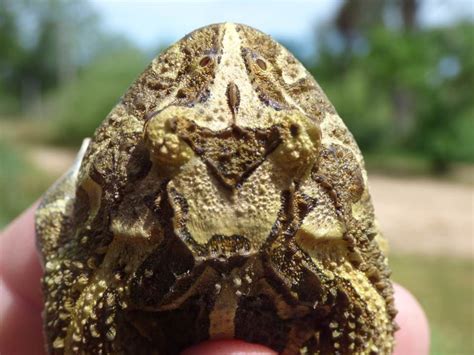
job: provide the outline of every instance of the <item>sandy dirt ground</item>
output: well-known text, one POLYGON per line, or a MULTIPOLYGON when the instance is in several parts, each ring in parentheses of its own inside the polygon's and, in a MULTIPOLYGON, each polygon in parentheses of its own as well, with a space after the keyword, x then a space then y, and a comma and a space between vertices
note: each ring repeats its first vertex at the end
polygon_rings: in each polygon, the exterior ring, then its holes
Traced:
POLYGON ((390 243, 391 251, 396 252, 421 253, 440 255, 452 255, 470 257, 474 257, 474 186, 426 178, 407 178, 373 175, 369 174, 369 186, 375 208, 376 214, 384 234, 390 243))
MULTIPOLYGON (((474 257, 474 186, 472 185, 428 178, 394 177, 369 173, 369 185, 377 216, 384 235, 389 240, 391 253, 401 253, 460 256, 470 258, 474 257)), ((30 152, 30 157, 38 166, 53 176, 60 176, 68 167, 74 158, 74 154, 66 151, 41 147, 30 152)))

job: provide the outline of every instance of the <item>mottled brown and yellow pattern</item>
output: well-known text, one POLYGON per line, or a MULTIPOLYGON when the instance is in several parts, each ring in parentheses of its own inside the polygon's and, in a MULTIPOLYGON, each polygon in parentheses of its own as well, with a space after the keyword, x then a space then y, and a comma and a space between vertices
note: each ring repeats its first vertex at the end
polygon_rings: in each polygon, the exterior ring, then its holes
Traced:
POLYGON ((264 344, 283 354, 388 354, 392 353, 395 311, 387 261, 381 249, 384 242, 378 231, 367 186, 367 178, 362 157, 354 139, 314 79, 288 51, 265 34, 246 26, 229 23, 208 26, 190 33, 155 59, 125 94, 98 129, 73 170, 47 193, 37 213, 37 232, 44 261, 45 327, 48 350, 53 354, 176 354, 186 347, 207 339, 234 338, 264 344))

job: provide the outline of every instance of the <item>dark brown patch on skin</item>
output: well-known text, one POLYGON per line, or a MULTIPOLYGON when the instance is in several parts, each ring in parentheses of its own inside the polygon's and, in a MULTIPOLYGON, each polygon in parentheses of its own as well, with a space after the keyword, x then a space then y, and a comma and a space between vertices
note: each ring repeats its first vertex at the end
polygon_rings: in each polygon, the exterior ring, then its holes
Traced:
POLYGON ((226 93, 229 107, 233 115, 235 115, 238 110, 240 103, 240 92, 238 87, 235 83, 231 82, 227 85, 227 89, 226 93))
MULTIPOLYGON (((155 313, 137 310, 130 311, 125 314, 127 323, 132 326, 138 333, 135 339, 132 339, 128 342, 123 342, 128 349, 127 353, 136 353, 137 349, 152 349, 158 354, 178 354, 196 340, 199 342, 208 339, 209 318, 208 317, 209 309, 213 302, 204 295, 192 297, 177 310, 165 311, 155 313), (138 339, 146 339, 147 343, 136 348, 136 344, 138 339)), ((122 334, 127 337, 126 333, 122 334)))
POLYGON ((177 120, 178 133, 205 162, 217 178, 227 187, 234 188, 241 184, 264 160, 266 156, 276 148, 280 141, 279 127, 273 127, 266 130, 246 129, 236 126, 216 132, 193 125, 193 123, 181 120, 177 120))
POLYGON ((210 64, 212 60, 211 57, 207 56, 203 57, 199 63, 199 64, 201 67, 205 67, 210 64))
POLYGON ((248 339, 249 342, 264 344, 279 352, 285 348, 289 331, 289 325, 277 316, 275 307, 272 301, 268 296, 262 295, 254 297, 246 297, 241 299, 235 321, 237 331, 235 336, 240 339, 248 339))
POLYGON ((258 58, 256 59, 256 63, 262 70, 266 70, 267 69, 267 65, 266 65, 265 61, 260 58, 258 58))

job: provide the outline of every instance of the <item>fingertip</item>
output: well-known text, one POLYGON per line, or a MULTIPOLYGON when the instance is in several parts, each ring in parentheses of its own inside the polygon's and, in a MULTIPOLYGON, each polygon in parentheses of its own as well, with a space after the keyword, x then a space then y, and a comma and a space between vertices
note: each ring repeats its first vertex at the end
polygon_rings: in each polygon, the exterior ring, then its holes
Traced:
POLYGON ((395 319, 400 328, 395 334, 395 342, 396 342, 394 355, 425 355, 429 354, 430 335, 428 321, 426 315, 421 306, 414 296, 407 290, 398 284, 394 284, 395 298, 395 302, 398 313, 395 319))
POLYGON ((27 301, 39 309, 42 307, 41 285, 40 281, 42 274, 42 270, 36 246, 34 215, 37 206, 37 202, 28 209, 5 228, 0 235, 0 275, 13 292, 27 301))
POLYGON ((215 340, 207 341, 191 347, 182 352, 182 355, 238 355, 236 354, 244 355, 276 355, 276 352, 262 345, 258 344, 248 343, 241 340, 231 339, 226 340, 215 340))
POLYGON ((44 344, 42 330, 42 321, 40 311, 20 298, 16 296, 0 278, 0 354, 44 354, 44 344))

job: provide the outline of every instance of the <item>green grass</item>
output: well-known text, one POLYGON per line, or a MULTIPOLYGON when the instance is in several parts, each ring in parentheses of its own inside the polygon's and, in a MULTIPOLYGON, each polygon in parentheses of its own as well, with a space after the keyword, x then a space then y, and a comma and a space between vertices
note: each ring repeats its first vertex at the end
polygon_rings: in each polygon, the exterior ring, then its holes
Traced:
POLYGON ((394 280, 406 287, 416 296, 427 314, 430 324, 432 337, 431 354, 435 355, 448 354, 474 354, 474 348, 473 336, 474 326, 474 261, 447 257, 441 257, 394 255, 390 259, 394 280))
POLYGON ((0 229, 6 225, 26 208, 39 198, 52 181, 51 178, 38 171, 25 157, 21 149, 12 147, 11 143, 4 140, 0 140, 0 229))

